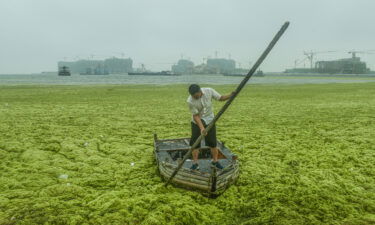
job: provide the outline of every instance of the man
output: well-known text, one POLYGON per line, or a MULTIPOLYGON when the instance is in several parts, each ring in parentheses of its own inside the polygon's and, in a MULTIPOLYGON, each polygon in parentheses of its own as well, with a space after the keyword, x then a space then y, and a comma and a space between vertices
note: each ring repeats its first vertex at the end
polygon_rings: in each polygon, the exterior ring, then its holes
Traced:
MULTIPOLYGON (((214 118, 212 103, 212 99, 220 101, 225 101, 229 99, 233 94, 227 95, 221 95, 212 88, 200 88, 200 86, 196 84, 189 85, 189 91, 190 95, 187 100, 190 111, 192 114, 191 128, 192 132, 190 142, 190 146, 192 146, 201 134, 205 134, 205 141, 206 145, 210 147, 211 151, 212 159, 212 164, 218 168, 223 169, 222 165, 218 161, 218 152, 216 134, 216 127, 215 125, 210 129, 208 133, 204 130, 207 126, 214 118)), ((196 149, 192 150, 193 161, 192 170, 199 170, 198 159, 199 154, 200 142, 196 149)))

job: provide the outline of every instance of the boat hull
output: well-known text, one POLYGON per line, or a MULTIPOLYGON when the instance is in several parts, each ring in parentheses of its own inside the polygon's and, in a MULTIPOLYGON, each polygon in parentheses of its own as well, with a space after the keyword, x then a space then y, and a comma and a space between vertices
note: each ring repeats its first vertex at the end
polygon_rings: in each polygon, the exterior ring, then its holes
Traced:
MULTIPOLYGON (((199 160, 200 170, 196 171, 191 170, 192 160, 188 158, 171 182, 176 186, 188 189, 200 191, 209 195, 210 196, 217 196, 226 190, 230 185, 236 181, 239 175, 239 163, 235 155, 230 152, 230 151, 222 142, 218 141, 219 157, 219 161, 225 168, 221 170, 211 165, 211 160, 210 149, 205 146, 200 149, 200 155, 199 160)), ((158 140, 155 134, 154 141, 154 153, 160 175, 164 180, 168 180, 177 167, 182 158, 190 148, 189 143, 189 138, 170 139, 158 140)))

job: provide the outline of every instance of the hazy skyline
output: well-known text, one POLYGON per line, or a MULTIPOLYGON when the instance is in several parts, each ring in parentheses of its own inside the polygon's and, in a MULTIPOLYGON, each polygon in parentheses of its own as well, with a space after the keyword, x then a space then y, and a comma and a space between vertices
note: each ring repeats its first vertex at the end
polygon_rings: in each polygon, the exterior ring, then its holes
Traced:
MULTIPOLYGON (((367 0, 349 0, 345 1, 333 0, 317 0, 313 1, 301 0, 232 1, 208 0, 204 1, 140 0, 123 1, 119 0, 96 1, 82 0, 67 0, 63 1, 49 0, 14 0, 0 2, 0 24, 2 31, 0 38, 0 73, 31 73, 57 70, 57 61, 66 60, 86 59, 93 54, 95 60, 113 56, 121 57, 123 52, 125 57, 132 57, 134 69, 142 63, 149 69, 156 70, 167 69, 182 56, 189 58, 196 64, 200 64, 208 56, 214 57, 217 50, 218 57, 231 58, 240 63, 242 67, 248 67, 250 61, 254 62, 259 56, 274 35, 285 21, 290 21, 290 27, 260 68, 266 71, 282 71, 286 68, 293 68, 295 59, 304 59, 303 51, 339 51, 337 52, 317 55, 317 59, 324 60, 350 57, 348 50, 375 50, 374 42, 375 30, 371 21, 375 21, 375 1, 367 0)), ((360 57, 375 71, 375 54, 361 54, 360 57)), ((306 60, 306 67, 310 66, 306 60)))

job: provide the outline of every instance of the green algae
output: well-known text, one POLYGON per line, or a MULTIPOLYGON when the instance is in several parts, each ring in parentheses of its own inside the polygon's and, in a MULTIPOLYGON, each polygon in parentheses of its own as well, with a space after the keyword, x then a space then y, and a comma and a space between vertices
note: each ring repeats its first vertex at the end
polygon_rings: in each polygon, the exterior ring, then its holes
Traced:
MULTIPOLYGON (((186 86, 138 86, 1 86, 0 91, 0 216, 0 224, 368 224, 375 223, 375 138, 375 97, 375 83, 361 84, 283 85, 248 85, 218 123, 218 136, 239 156, 241 163, 241 172, 238 182, 216 199, 208 199, 198 193, 165 185, 157 173, 153 154, 152 134, 156 132, 160 138, 188 137, 190 116, 185 103, 187 95, 186 86), (65 180, 58 177, 63 174, 69 175, 65 180)), ((214 86, 220 93, 229 93, 235 86, 214 86)), ((217 111, 223 103, 217 103, 215 107, 217 111)))

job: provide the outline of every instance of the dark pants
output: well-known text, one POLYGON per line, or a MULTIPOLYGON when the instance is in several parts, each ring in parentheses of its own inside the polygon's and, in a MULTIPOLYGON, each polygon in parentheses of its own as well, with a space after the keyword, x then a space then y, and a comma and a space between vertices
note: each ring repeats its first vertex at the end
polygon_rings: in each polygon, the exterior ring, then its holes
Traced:
MULTIPOLYGON (((217 146, 216 131, 216 125, 214 125, 210 130, 205 137, 205 144, 210 147, 212 147, 212 148, 217 146)), ((201 131, 198 125, 192 122, 191 123, 191 133, 190 146, 192 146, 199 137, 201 135, 201 131)), ((207 124, 203 121, 205 120, 201 120, 205 128, 207 127, 207 124)), ((197 147, 198 148, 200 148, 201 144, 200 142, 197 147)))

